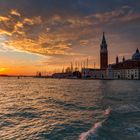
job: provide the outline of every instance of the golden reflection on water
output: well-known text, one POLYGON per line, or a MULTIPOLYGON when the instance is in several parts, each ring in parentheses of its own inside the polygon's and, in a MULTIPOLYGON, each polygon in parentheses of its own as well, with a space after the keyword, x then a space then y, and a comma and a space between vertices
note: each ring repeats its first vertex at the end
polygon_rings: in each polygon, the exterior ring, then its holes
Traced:
MULTIPOLYGON (((137 108, 139 94, 140 90, 139 81, 104 81, 68 80, 46 79, 24 78, 16 79, 18 78, 0 78, 0 139, 27 139, 31 140, 36 139, 47 140, 74 140, 78 139, 80 134, 87 131, 88 132, 83 134, 93 133, 95 128, 94 126, 100 122, 107 120, 105 128, 108 129, 108 133, 106 137, 116 135, 111 131, 112 123, 116 133, 121 133, 121 129, 118 125, 122 120, 122 123, 127 120, 127 115, 124 120, 118 114, 110 117, 111 118, 117 116, 114 120, 119 122, 117 123, 112 121, 112 119, 110 124, 108 116, 112 115, 111 111, 115 108, 120 110, 125 109, 125 111, 130 109, 130 114, 133 114, 133 111, 137 108), (109 113, 105 113, 109 111, 109 113), (93 128, 90 130, 88 129, 93 128)), ((138 123, 136 114, 132 115, 132 120, 134 116, 136 121, 132 121, 136 126, 138 123)), ((126 127, 124 124, 123 129, 128 129, 126 127)), ((130 124, 129 120, 126 124, 130 124)), ((128 133, 126 137, 130 137, 128 133)), ((137 138, 134 134, 133 138, 137 138)))
MULTIPOLYGON (((80 85, 79 89, 79 81, 74 81, 64 80, 58 81, 60 80, 43 79, 23 78, 19 79, 13 78, 1 78, 0 86, 0 116, 3 123, 0 128, 0 132, 1 138, 7 139, 26 138, 30 139, 37 138, 40 132, 45 132, 50 133, 58 127, 58 129, 64 129, 63 125, 69 124, 77 120, 83 122, 84 119, 88 123, 91 117, 92 119, 92 113, 93 113, 90 109, 96 102, 93 101, 93 95, 91 95, 92 89, 86 89, 80 85)), ((96 98, 98 101, 97 97, 96 98)))

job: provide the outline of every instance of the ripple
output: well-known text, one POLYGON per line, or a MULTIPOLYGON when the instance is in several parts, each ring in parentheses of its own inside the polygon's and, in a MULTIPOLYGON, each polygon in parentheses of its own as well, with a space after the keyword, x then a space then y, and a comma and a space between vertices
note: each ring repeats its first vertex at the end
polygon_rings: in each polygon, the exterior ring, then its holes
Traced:
POLYGON ((14 139, 43 140, 76 140, 80 139, 89 140, 136 140, 140 139, 140 105, 139 101, 140 97, 139 90, 140 85, 138 81, 113 81, 71 80, 40 79, 30 78, 23 78, 19 80, 12 78, 1 78, 0 83, 1 88, 0 89, 0 139, 6 140, 14 139))

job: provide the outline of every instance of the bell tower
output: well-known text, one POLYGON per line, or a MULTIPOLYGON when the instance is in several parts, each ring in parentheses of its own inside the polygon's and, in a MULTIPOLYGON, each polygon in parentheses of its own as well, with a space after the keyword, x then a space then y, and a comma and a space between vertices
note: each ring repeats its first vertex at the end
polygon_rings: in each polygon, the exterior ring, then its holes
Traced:
POLYGON ((108 65, 108 52, 107 45, 105 37, 105 33, 103 31, 103 35, 102 42, 100 46, 100 69, 107 69, 108 65))

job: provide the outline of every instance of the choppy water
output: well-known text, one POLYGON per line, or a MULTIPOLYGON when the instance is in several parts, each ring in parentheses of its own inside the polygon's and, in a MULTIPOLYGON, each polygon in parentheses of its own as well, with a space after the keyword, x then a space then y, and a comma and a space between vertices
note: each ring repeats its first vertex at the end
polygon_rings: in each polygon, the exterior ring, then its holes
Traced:
POLYGON ((22 140, 91 140, 140 140, 140 81, 109 81, 75 80, 65 80, 43 79, 23 78, 19 79, 13 78, 0 78, 0 139, 5 140, 17 139, 22 140))

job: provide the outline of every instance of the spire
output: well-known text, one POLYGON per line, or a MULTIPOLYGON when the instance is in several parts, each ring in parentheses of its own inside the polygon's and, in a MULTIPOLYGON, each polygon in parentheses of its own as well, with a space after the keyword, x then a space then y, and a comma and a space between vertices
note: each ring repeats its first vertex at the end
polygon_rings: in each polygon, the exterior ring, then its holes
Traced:
POLYGON ((116 64, 118 64, 119 63, 119 59, 117 55, 116 60, 116 64))
POLYGON ((139 53, 139 49, 137 47, 136 53, 139 53))
POLYGON ((71 61, 71 72, 73 72, 73 63, 71 61))
POLYGON ((107 49, 107 45, 105 37, 105 32, 103 32, 103 34, 101 46, 101 51, 103 49, 107 49))
POLYGON ((125 61, 125 57, 123 55, 123 63, 125 61))
POLYGON ((106 44, 105 33, 104 31, 103 33, 102 44, 106 44))
POLYGON ((108 65, 108 52, 107 45, 105 37, 105 33, 103 31, 103 36, 102 41, 100 47, 100 68, 102 69, 106 69, 108 65))

